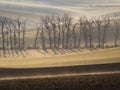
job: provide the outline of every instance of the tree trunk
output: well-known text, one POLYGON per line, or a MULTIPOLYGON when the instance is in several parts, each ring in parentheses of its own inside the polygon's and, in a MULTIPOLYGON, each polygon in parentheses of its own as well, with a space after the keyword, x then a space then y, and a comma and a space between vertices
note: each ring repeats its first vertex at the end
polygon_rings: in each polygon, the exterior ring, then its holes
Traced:
POLYGON ((62 47, 64 50, 65 46, 65 32, 62 28, 62 47))
POLYGON ((60 48, 61 36, 61 30, 59 25, 59 27, 58 38, 58 48, 60 48))
POLYGON ((90 25, 89 31, 90 29, 89 38, 90 48, 92 48, 92 30, 90 25))
POLYGON ((119 46, 118 45, 118 34, 119 32, 118 31, 120 30, 116 29, 115 36, 115 47, 119 46))
POLYGON ((2 35, 2 46, 3 52, 3 56, 6 57, 5 53, 6 55, 5 48, 5 40, 4 27, 4 23, 2 23, 2 29, 1 27, 2 35))
POLYGON ((17 47, 18 49, 17 45, 17 41, 16 30, 14 26, 14 48, 16 53, 18 54, 18 52, 17 47))
POLYGON ((13 39, 12 41, 13 37, 12 39, 12 33, 11 26, 9 26, 10 36, 9 34, 10 38, 10 49, 13 55, 13 39))
POLYGON ((82 34, 80 29, 79 34, 78 44, 78 48, 82 47, 81 46, 81 38, 82 34))
POLYGON ((6 32, 7 36, 6 45, 7 43, 6 48, 9 54, 9 32, 8 31, 6 32))
POLYGON ((103 32, 103 36, 102 47, 105 48, 105 44, 106 36, 106 26, 103 32))
POLYGON ((21 29, 20 26, 21 26, 19 22, 18 23, 18 48, 20 52, 21 50, 21 40, 20 35, 21 37, 20 32, 21 34, 20 29, 21 29))
POLYGON ((38 37, 40 30, 39 26, 38 28, 37 26, 37 31, 35 39, 35 43, 34 47, 36 50, 37 46, 37 43, 38 37))
POLYGON ((52 49, 52 40, 51 35, 51 31, 50 30, 48 31, 49 37, 49 41, 50 49, 52 49))
POLYGON ((101 45, 101 38, 100 35, 101 37, 101 32, 100 25, 98 25, 98 46, 100 49, 101 45))
POLYGON ((70 48, 69 47, 69 30, 70 32, 69 27, 68 25, 66 36, 66 49, 70 48))
POLYGON ((53 28, 54 36, 54 48, 56 49, 57 48, 56 41, 56 33, 55 26, 53 24, 53 28))
POLYGON ((73 43, 73 48, 74 48, 78 47, 76 45, 76 34, 75 30, 77 23, 73 26, 73 33, 72 31, 73 36, 73 40, 74 44, 73 43))
POLYGON ((42 49, 45 50, 46 50, 45 40, 44 35, 44 31, 42 26, 41 34, 42 38, 42 49))

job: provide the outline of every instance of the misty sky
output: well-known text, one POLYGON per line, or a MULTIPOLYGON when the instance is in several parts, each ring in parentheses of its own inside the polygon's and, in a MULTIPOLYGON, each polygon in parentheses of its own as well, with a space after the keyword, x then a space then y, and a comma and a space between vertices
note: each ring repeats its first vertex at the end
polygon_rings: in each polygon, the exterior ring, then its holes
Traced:
POLYGON ((0 15, 3 16, 8 16, 12 17, 19 16, 26 18, 33 17, 37 20, 36 16, 37 14, 39 18, 39 15, 58 14, 62 14, 66 13, 71 15, 75 17, 85 16, 89 17, 90 16, 97 16, 104 15, 116 12, 120 12, 120 0, 0 0, 0 15))
POLYGON ((88 16, 96 15, 100 15, 108 13, 116 12, 120 12, 120 0, 0 0, 0 10, 6 10, 10 11, 30 13, 39 14, 50 14, 57 13, 55 14, 67 13, 71 14, 75 16, 83 15, 87 16, 90 15, 88 16))

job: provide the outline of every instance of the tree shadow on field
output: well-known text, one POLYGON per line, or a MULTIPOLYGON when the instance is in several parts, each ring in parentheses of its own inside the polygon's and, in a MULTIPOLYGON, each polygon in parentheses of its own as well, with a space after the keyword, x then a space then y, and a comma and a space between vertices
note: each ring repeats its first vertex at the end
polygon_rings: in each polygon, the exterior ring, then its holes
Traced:
POLYGON ((51 49, 56 56, 58 54, 58 50, 56 49, 51 49))
POLYGON ((78 53, 79 51, 79 49, 71 49, 71 53, 72 52, 78 53))
POLYGON ((49 49, 36 49, 38 52, 43 54, 44 55, 48 54, 51 55, 59 55, 71 53, 75 53, 84 52, 84 49, 77 49, 79 48, 73 49, 68 49, 58 48, 54 49, 56 48, 51 48, 49 49))
POLYGON ((65 54, 66 52, 64 49, 60 48, 61 49, 57 49, 60 54, 65 54))
POLYGON ((41 53, 45 55, 46 53, 49 54, 51 53, 46 49, 35 49, 40 53, 41 53))
POLYGON ((30 55, 26 49, 22 50, 28 55, 30 55))

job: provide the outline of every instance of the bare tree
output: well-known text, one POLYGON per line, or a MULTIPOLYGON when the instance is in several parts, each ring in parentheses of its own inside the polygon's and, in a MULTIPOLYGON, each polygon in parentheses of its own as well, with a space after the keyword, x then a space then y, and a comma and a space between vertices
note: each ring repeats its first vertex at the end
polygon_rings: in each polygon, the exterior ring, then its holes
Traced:
POLYGON ((73 43, 73 48, 77 48, 77 42, 76 44, 77 40, 76 31, 75 33, 76 29, 76 27, 78 23, 77 21, 73 26, 72 33, 73 37, 73 41, 74 45, 73 43))
POLYGON ((107 30, 109 29, 110 21, 109 17, 104 17, 104 19, 103 24, 104 22, 103 28, 104 26, 103 31, 103 36, 102 43, 102 47, 105 48, 106 36, 107 30))
POLYGON ((114 19, 111 20, 113 21, 115 28, 115 34, 114 32, 115 37, 114 46, 117 47, 118 45, 118 39, 120 26, 120 20, 116 18, 115 14, 114 16, 114 19))
POLYGON ((98 17, 95 22, 96 28, 97 26, 98 34, 98 46, 100 49, 101 45, 101 28, 102 22, 98 17))
POLYGON ((81 43, 82 33, 82 24, 83 26, 82 18, 80 18, 79 21, 79 35, 78 42, 78 46, 76 47, 80 48, 81 47, 81 43))
POLYGON ((9 49, 9 33, 7 29, 6 34, 6 38, 7 36, 6 40, 7 38, 6 42, 7 46, 6 44, 6 48, 9 54, 10 54, 9 49))
POLYGON ((42 49, 45 50, 46 50, 45 37, 44 32, 45 34, 43 24, 41 27, 41 31, 42 43, 42 49))
POLYGON ((4 31, 5 25, 5 18, 3 17, 1 17, 1 19, 0 23, 1 27, 2 39, 2 46, 3 52, 3 56, 6 57, 5 44, 5 35, 4 31))
POLYGON ((21 26, 22 30, 22 49, 25 50, 25 40, 26 28, 26 21, 24 21, 21 26))
POLYGON ((62 25, 61 17, 59 16, 57 17, 57 21, 58 33, 58 48, 60 48, 61 38, 62 25))
POLYGON ((44 17, 41 18, 42 23, 45 27, 48 33, 49 41, 49 47, 52 48, 52 37, 51 32, 52 32, 49 21, 50 21, 50 17, 48 16, 44 17))
POLYGON ((40 26, 38 25, 36 25, 37 29, 37 32, 35 38, 35 46, 34 44, 35 50, 37 48, 37 44, 38 38, 40 31, 40 26))
POLYGON ((57 40, 56 33, 56 27, 57 27, 56 23, 56 19, 57 19, 55 15, 54 15, 50 17, 49 22, 51 25, 53 31, 53 35, 54 39, 53 37, 54 43, 54 48, 57 48, 56 38, 57 40))
POLYGON ((66 31, 66 47, 64 48, 68 49, 69 47, 70 34, 70 28, 71 30, 70 26, 72 25, 72 17, 66 14, 64 16, 64 24, 66 31))
POLYGON ((11 25, 12 21, 11 19, 7 19, 6 25, 7 31, 8 29, 9 34, 8 34, 10 38, 9 37, 10 40, 9 41, 10 45, 10 49, 13 55, 13 36, 12 38, 13 34, 12 30, 13 32, 12 27, 12 23, 11 25))
POLYGON ((12 23, 13 29, 13 35, 14 47, 16 54, 18 54, 18 49, 17 45, 18 41, 17 43, 18 39, 17 34, 17 23, 15 22, 12 23))
POLYGON ((21 26, 20 17, 19 16, 17 20, 16 24, 17 22, 17 26, 18 38, 18 47, 20 52, 21 50, 21 26))
POLYGON ((65 19, 64 15, 61 19, 61 24, 62 36, 62 48, 65 49, 65 28, 66 30, 65 25, 65 19))
POLYGON ((86 17, 83 17, 82 19, 82 23, 81 27, 82 25, 83 36, 85 44, 85 48, 88 48, 88 38, 89 34, 88 33, 88 29, 86 21, 87 21, 86 17))
POLYGON ((89 31, 89 38, 90 48, 94 47, 93 46, 93 42, 92 44, 93 39, 92 41, 93 37, 93 25, 94 23, 93 18, 90 18, 90 20, 86 20, 86 23, 88 27, 89 31))

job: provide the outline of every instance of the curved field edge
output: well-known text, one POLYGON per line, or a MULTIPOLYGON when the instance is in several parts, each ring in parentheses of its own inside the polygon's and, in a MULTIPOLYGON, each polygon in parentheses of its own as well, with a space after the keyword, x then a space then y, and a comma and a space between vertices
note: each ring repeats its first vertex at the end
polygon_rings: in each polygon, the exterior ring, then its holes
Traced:
POLYGON ((115 63, 120 63, 120 48, 113 48, 109 49, 105 49, 89 51, 78 52, 76 53, 71 53, 60 55, 61 54, 55 55, 44 55, 40 53, 39 52, 34 50, 35 51, 27 51, 30 52, 30 55, 27 56, 23 58, 23 57, 0 58, 0 68, 33 68, 50 67, 54 67, 69 66, 86 65, 98 64, 115 63))

